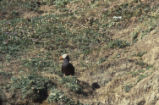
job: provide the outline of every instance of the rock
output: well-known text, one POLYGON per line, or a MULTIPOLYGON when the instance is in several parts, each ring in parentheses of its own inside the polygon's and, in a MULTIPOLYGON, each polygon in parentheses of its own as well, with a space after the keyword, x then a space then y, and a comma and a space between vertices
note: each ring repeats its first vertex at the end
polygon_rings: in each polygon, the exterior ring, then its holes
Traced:
POLYGON ((100 86, 97 82, 93 82, 95 83, 92 83, 92 86, 93 90, 100 88, 100 86))

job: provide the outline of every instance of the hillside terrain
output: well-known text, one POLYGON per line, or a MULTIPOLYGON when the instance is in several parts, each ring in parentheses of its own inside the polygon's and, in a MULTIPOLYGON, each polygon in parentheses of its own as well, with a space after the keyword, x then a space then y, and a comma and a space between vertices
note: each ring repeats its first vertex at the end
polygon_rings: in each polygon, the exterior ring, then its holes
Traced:
POLYGON ((0 93, 0 105, 159 105, 159 36, 159 1, 155 0, 0 0, 0 93), (59 61, 59 57, 65 53, 69 54, 72 63, 75 67, 75 76, 63 76, 61 69, 62 62, 59 61))

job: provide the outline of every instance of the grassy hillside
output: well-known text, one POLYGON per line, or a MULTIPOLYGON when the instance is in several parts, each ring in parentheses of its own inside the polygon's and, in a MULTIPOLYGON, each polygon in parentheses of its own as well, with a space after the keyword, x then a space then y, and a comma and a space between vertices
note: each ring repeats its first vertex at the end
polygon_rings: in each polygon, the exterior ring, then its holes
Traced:
POLYGON ((159 2, 152 0, 11 0, 0 0, 0 81, 0 92, 2 93, 0 96, 0 104, 17 105, 100 105, 158 105, 159 101, 159 94, 158 90, 159 86, 158 79, 159 79, 158 64, 159 63, 158 56, 158 41, 159 27, 158 23, 159 17, 159 2), (64 76, 61 72, 61 66, 62 62, 59 61, 59 56, 67 52, 70 56, 72 64, 75 66, 76 70, 75 76, 64 76), (100 86, 97 90, 91 85, 96 83, 100 86))

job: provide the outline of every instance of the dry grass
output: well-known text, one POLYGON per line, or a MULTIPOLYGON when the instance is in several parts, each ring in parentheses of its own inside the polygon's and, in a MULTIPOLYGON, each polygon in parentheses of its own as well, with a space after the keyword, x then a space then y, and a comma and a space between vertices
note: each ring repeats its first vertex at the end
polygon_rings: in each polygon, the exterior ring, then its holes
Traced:
POLYGON ((35 104, 25 98, 25 102, 20 101, 23 92, 26 91, 25 84, 28 89, 32 89, 27 85, 31 85, 34 89, 45 88, 42 85, 50 81, 56 84, 55 88, 52 84, 46 86, 48 94, 48 97, 41 103, 35 103, 41 105, 57 105, 66 103, 69 105, 81 105, 81 103, 91 105, 154 105, 158 103, 158 41, 158 29, 159 7, 158 9, 159 2, 148 0, 117 0, 119 1, 111 0, 75 0, 77 1, 70 0, 62 1, 44 0, 28 1, 24 0, 18 3, 17 0, 14 3, 2 0, 0 3, 0 20, 0 54, 1 58, 0 71, 0 79, 5 80, 0 87, 1 90, 5 91, 7 96, 6 99, 10 100, 9 104, 19 104, 15 102, 15 98, 17 98, 19 103, 25 103, 35 104), (64 53, 69 53, 71 60, 76 69, 76 75, 73 77, 63 77, 60 66, 62 62, 58 62, 58 57, 64 53), (19 86, 14 82, 17 78, 23 84, 23 87, 16 90, 14 86, 19 86), (100 85, 100 89, 93 90, 91 85, 96 82, 100 85), (28 81, 34 81, 37 85, 37 81, 41 81, 38 88, 28 81), (36 74, 35 78, 30 78, 30 74, 36 74), (121 19, 115 19, 114 16, 121 16, 121 19), (51 96, 50 92, 57 95, 51 96), (47 103, 49 99, 53 103, 47 103), (14 90, 19 92, 15 95, 14 90), (22 7, 17 7, 21 3, 22 7))

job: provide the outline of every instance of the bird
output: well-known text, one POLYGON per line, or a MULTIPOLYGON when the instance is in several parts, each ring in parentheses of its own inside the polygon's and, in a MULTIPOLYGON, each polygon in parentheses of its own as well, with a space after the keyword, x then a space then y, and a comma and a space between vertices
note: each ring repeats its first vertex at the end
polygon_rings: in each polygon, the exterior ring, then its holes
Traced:
POLYGON ((64 61, 63 62, 61 70, 63 74, 67 76, 70 75, 74 75, 75 73, 75 69, 73 65, 69 62, 70 60, 69 55, 67 54, 64 54, 61 56, 60 57, 59 59, 64 61))

